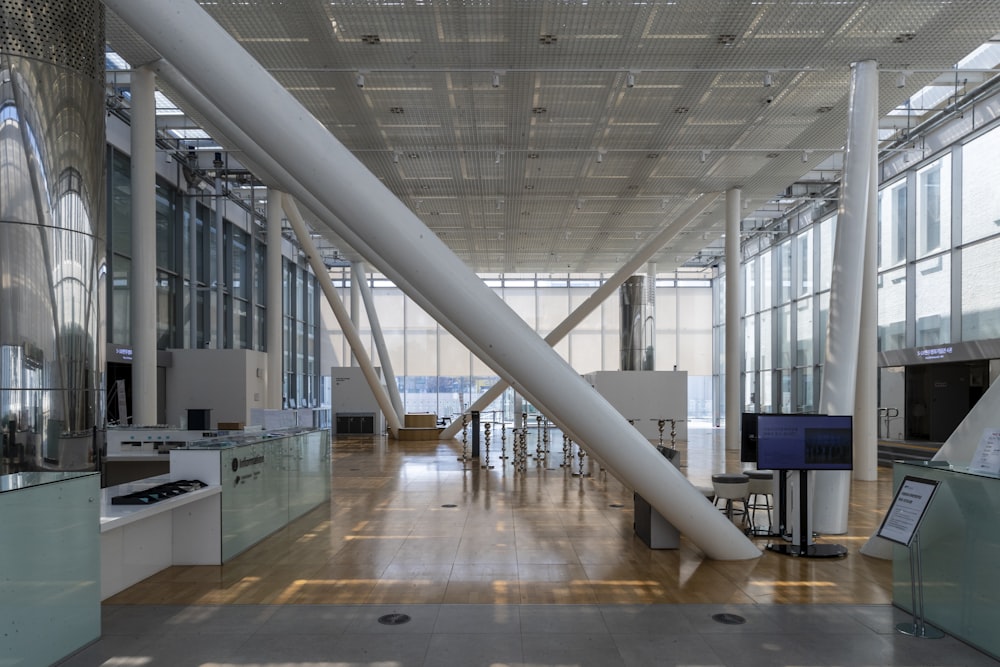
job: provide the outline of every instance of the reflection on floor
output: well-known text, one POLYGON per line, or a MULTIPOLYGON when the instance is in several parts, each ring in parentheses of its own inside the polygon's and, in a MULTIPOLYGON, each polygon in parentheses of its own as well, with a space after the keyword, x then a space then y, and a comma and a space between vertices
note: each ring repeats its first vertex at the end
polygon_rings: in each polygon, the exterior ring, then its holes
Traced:
MULTIPOLYGON (((530 665, 995 664, 992 660, 954 640, 917 640, 892 633, 894 623, 907 617, 891 607, 891 563, 858 554, 891 500, 891 471, 882 469, 878 481, 852 483, 848 533, 827 539, 850 548, 843 559, 797 559, 765 551, 759 559, 737 562, 709 561, 685 538, 677 550, 650 550, 632 532, 632 492, 610 475, 585 462, 585 478, 562 466, 561 436, 555 434, 546 460, 529 459, 526 474, 514 474, 510 459, 503 462, 494 436, 490 470, 460 460, 461 442, 398 442, 359 436, 334 438, 333 500, 223 566, 172 567, 105 601, 104 637, 68 665, 530 665), (382 627, 374 619, 388 613, 407 613, 413 623, 382 627), (740 625, 717 624, 710 617, 719 612, 736 613, 748 621, 740 625)), ((709 485, 712 473, 741 470, 737 452, 725 452, 722 430, 691 425, 688 442, 681 443, 681 469, 695 485, 709 485)), ((527 451, 537 452, 532 433, 527 451)), ((753 538, 763 550, 768 538, 753 538)))

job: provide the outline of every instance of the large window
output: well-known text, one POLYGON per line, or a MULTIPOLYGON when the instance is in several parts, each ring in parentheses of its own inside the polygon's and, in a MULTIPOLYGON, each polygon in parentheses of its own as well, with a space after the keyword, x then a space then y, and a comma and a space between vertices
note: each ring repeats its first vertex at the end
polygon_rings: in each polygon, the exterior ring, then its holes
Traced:
POLYGON ((997 288, 997 277, 1000 273, 1000 238, 996 238, 962 249, 962 296, 961 300, 962 320, 962 339, 967 341, 987 339, 1000 337, 1000 292, 997 288))
POLYGON ((951 218, 951 158, 949 154, 917 171, 917 195, 916 220, 917 258, 923 257, 950 246, 951 238, 950 232, 951 218))
POLYGON ((966 144, 962 150, 962 242, 966 244, 1000 232, 1000 162, 997 158, 1000 153, 1000 128, 991 131, 966 144))
POLYGON ((916 263, 915 280, 915 323, 916 347, 951 342, 951 259, 949 254, 940 254, 916 263))
POLYGON ((893 184, 882 189, 879 193, 879 215, 878 219, 879 229, 878 237, 879 241, 879 269, 891 268, 905 261, 906 257, 907 193, 906 181, 904 177, 893 184))
POLYGON ((878 281, 878 335, 879 349, 883 351, 899 349, 906 347, 905 331, 906 319, 906 276, 905 267, 879 274, 878 281))

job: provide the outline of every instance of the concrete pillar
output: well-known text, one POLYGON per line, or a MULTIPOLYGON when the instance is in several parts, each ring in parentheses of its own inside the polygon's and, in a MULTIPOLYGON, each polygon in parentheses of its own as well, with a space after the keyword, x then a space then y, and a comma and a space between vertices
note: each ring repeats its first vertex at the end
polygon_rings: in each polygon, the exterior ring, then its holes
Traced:
POLYGON ((726 228, 725 247, 726 269, 725 374, 725 445, 727 450, 739 450, 742 406, 741 395, 741 374, 743 366, 743 335, 741 323, 742 298, 744 286, 740 244, 741 222, 741 189, 734 188, 726 191, 726 228))
POLYGON ((283 216, 281 191, 269 187, 267 194, 267 202, 265 266, 266 286, 265 284, 266 314, 265 330, 267 357, 267 378, 266 407, 270 409, 283 409, 283 384, 284 380, 283 359, 284 354, 283 331, 283 298, 282 237, 281 233, 283 216))
POLYGON ((156 340, 157 333, 156 292, 156 232, 155 163, 156 155, 155 132, 155 75, 145 67, 132 71, 131 86, 131 259, 129 284, 131 339, 133 353, 132 368, 132 425, 153 425, 157 423, 156 340))
MULTIPOLYGON (((854 414, 858 373, 859 343, 868 218, 870 209, 869 201, 876 175, 872 170, 871 149, 877 142, 878 74, 876 61, 863 61, 852 64, 848 125, 841 198, 834 249, 833 268, 825 362, 818 412, 830 414, 854 414)), ((846 533, 851 471, 816 471, 815 475, 812 529, 824 534, 841 534, 846 533)))

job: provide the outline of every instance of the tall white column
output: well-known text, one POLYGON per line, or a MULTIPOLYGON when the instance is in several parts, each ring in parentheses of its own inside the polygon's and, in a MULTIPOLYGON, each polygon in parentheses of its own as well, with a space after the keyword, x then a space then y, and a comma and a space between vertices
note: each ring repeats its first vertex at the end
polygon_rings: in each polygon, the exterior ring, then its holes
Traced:
MULTIPOLYGON (((352 272, 352 279, 350 285, 350 300, 349 304, 350 312, 350 320, 356 329, 360 327, 360 286, 356 274, 352 272)), ((358 360, 352 348, 351 355, 351 366, 358 366, 358 360)))
POLYGON ((194 349, 198 348, 198 321, 200 315, 198 305, 198 241, 197 210, 197 195, 200 190, 192 185, 188 190, 188 246, 187 251, 189 259, 189 284, 188 288, 189 296, 189 348, 194 349))
POLYGON ((743 288, 743 272, 741 262, 740 240, 741 226, 741 189, 734 188, 726 191, 726 227, 725 250, 726 265, 725 378, 725 445, 727 450, 736 450, 740 449, 742 403, 741 398, 741 381, 743 342, 743 335, 741 323, 741 312, 743 288))
POLYGON ((281 409, 283 405, 283 383, 284 379, 283 366, 284 347, 283 340, 283 303, 282 237, 281 233, 283 216, 281 191, 269 188, 267 194, 266 238, 267 242, 265 257, 266 293, 266 318, 265 329, 267 356, 267 395, 266 406, 270 409, 281 409))
POLYGON ((152 425, 157 423, 156 342, 157 326, 156 311, 156 221, 155 182, 155 76, 151 70, 139 68, 132 72, 131 97, 131 214, 130 316, 133 357, 132 364, 132 423, 136 425, 152 425))
MULTIPOLYGON (((708 193, 699 197, 684 214, 652 237, 634 255, 545 337, 545 341, 552 346, 556 345, 610 296, 633 274, 665 245, 707 209, 718 198, 718 193, 708 193)), ((481 395, 470 407, 468 411, 482 411, 502 394, 509 384, 501 380, 481 395)), ((460 420, 455 420, 441 432, 440 438, 445 439, 453 439, 461 428, 460 420)))
POLYGON ((352 284, 357 283, 359 293, 364 304, 378 355, 383 377, 391 402, 400 422, 404 419, 403 407, 401 398, 382 330, 372 294, 367 282, 366 272, 364 262, 352 262, 352 284))
POLYGON ((390 435, 394 438, 398 437, 398 431, 401 426, 400 419, 396 413, 386 391, 376 373, 359 334, 331 280, 324 264, 310 237, 296 205, 287 195, 282 195, 283 207, 288 216, 288 219, 336 318, 354 354, 377 403, 384 414, 390 435))
POLYGON ((877 142, 872 140, 870 147, 870 175, 868 186, 868 209, 864 252, 865 256, 862 289, 857 378, 857 387, 853 416, 854 450, 853 479, 865 481, 877 481, 878 449, 878 400, 877 381, 878 365, 877 342, 877 217, 878 213, 877 192, 878 187, 877 168, 878 155, 877 142))
POLYGON ((192 0, 108 0, 104 3, 192 81, 216 105, 337 217, 336 233, 359 236, 369 248, 378 248, 378 258, 365 257, 385 274, 394 269, 411 281, 408 289, 430 301, 456 330, 460 330, 484 350, 497 371, 514 378, 553 415, 574 429, 593 452, 631 484, 633 488, 711 558, 731 560, 759 558, 761 551, 731 522, 719 512, 604 399, 485 284, 315 118, 192 0), (296 118, 295 123, 275 123, 274 118, 296 118), (340 178, 328 178, 334 170, 340 178))
POLYGON ((223 189, 221 175, 217 174, 215 180, 214 214, 216 238, 216 261, 215 270, 216 296, 215 349, 222 349, 226 347, 225 332, 225 258, 226 246, 224 234, 223 201, 223 189))
MULTIPOLYGON (((877 141, 878 74, 876 61, 863 61, 852 64, 847 138, 845 154, 840 206, 834 247, 833 268, 825 362, 819 407, 821 414, 854 414, 858 373, 859 343, 868 218, 875 174, 872 170, 871 149, 877 141)), ((841 534, 846 533, 851 471, 817 471, 815 475, 812 529, 820 533, 841 534)))

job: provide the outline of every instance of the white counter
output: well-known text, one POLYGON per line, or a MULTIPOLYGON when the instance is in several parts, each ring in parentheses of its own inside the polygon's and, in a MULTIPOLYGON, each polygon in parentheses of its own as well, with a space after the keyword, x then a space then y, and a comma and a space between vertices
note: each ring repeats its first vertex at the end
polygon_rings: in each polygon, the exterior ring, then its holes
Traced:
POLYGON ((173 481, 169 474, 106 488, 101 491, 100 522, 101 544, 101 596, 102 600, 172 565, 206 565, 221 563, 219 515, 221 488, 218 483, 147 505, 113 505, 110 499, 173 481))

